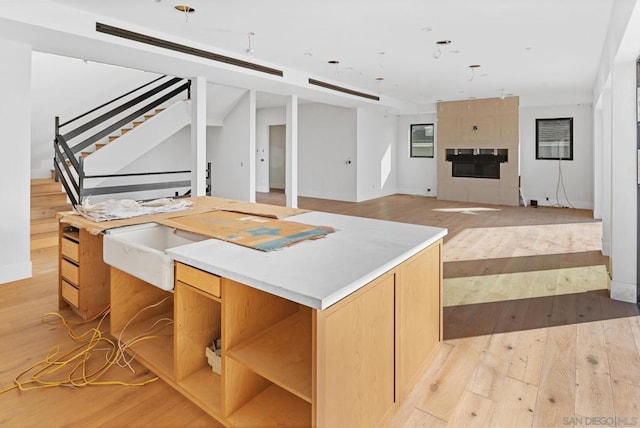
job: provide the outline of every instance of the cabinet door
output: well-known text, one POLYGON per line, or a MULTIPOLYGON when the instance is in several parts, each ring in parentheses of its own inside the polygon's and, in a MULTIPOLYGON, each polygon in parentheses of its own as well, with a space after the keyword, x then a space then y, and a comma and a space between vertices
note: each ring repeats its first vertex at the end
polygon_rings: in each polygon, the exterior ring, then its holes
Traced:
POLYGON ((440 339, 441 329, 441 242, 432 245, 400 265, 400 275, 396 295, 398 303, 398 318, 399 386, 402 398, 409 393, 428 358, 435 349, 440 339))
POLYGON ((317 344, 317 381, 315 418, 318 427, 370 427, 378 425, 395 403, 394 334, 395 305, 394 300, 395 274, 390 273, 374 281, 363 289, 328 310, 316 312, 317 344))

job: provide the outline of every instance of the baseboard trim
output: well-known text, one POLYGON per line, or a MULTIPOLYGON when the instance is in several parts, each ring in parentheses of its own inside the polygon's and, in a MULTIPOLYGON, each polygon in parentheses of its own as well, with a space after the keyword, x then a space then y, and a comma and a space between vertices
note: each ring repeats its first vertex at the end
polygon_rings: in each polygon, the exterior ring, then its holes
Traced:
POLYGON ((3 266, 0 266, 0 284, 3 284, 23 279, 32 277, 32 264, 30 260, 28 262, 12 264, 3 266))
POLYGON ((623 283, 613 280, 611 282, 611 288, 610 295, 611 299, 631 303, 637 303, 637 288, 636 284, 623 283))

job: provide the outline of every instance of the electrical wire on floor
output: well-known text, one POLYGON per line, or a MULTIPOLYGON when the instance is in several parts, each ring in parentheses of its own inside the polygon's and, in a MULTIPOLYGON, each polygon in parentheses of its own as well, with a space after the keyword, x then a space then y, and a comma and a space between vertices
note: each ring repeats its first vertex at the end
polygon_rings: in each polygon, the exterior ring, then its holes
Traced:
POLYGON ((158 302, 144 307, 127 322, 119 335, 118 340, 114 341, 105 335, 101 328, 106 318, 109 314, 109 307, 94 317, 85 321, 77 322, 68 322, 61 313, 53 312, 46 313, 42 318, 42 322, 48 325, 62 324, 67 328, 67 332, 70 338, 79 345, 63 354, 60 350, 60 345, 56 345, 47 352, 46 357, 23 370, 14 379, 14 384, 10 387, 0 390, 0 394, 16 389, 24 391, 54 387, 76 387, 102 385, 142 386, 159 380, 157 376, 138 382, 130 382, 115 380, 100 380, 113 366, 128 367, 134 374, 135 371, 131 365, 134 357, 127 357, 126 352, 131 346, 142 341, 158 337, 155 333, 172 324, 173 320, 166 318, 161 318, 154 322, 149 328, 126 341, 121 340, 125 331, 132 321, 145 311, 158 306, 168 299, 167 297, 158 302), (96 368, 88 365, 93 355, 105 353, 105 361, 96 368), (97 325, 88 329, 80 334, 75 327, 93 322, 99 319, 97 325), (62 371, 67 370, 66 376, 62 371))
POLYGON ((562 158, 558 159, 558 178, 556 188, 556 207, 565 208, 565 206, 561 205, 559 199, 559 190, 562 186, 563 193, 568 206, 569 208, 574 208, 569 199, 567 195, 566 189, 564 184, 561 166, 562 158))

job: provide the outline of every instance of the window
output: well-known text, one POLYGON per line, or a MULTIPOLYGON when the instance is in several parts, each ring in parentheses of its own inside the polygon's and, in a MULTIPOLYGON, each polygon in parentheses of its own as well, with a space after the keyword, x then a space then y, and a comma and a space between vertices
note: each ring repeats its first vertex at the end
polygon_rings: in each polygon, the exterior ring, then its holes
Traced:
POLYGON ((412 124, 410 131, 410 157, 419 157, 434 158, 434 124, 412 124))
POLYGON ((536 119, 536 159, 567 160, 573 160, 573 118, 557 118, 553 119, 536 119))

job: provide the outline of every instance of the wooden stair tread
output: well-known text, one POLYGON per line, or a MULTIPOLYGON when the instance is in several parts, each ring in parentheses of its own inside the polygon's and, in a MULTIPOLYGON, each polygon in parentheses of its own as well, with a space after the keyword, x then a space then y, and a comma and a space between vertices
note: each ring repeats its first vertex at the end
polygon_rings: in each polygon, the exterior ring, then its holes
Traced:
POLYGON ((62 186, 60 182, 56 182, 51 179, 49 182, 43 182, 31 183, 30 190, 32 196, 38 195, 58 193, 62 193, 62 186))
POLYGON ((49 217, 47 218, 31 220, 30 225, 30 232, 31 236, 38 236, 45 233, 57 233, 59 225, 59 220, 54 217, 49 217))
POLYGON ((72 208, 70 204, 65 204, 63 205, 58 205, 46 207, 32 207, 30 211, 30 216, 31 220, 41 219, 48 218, 55 218, 56 213, 61 212, 70 211, 72 208))
POLYGON ((31 250, 35 250, 45 248, 53 247, 58 245, 58 231, 35 234, 31 235, 31 250))

